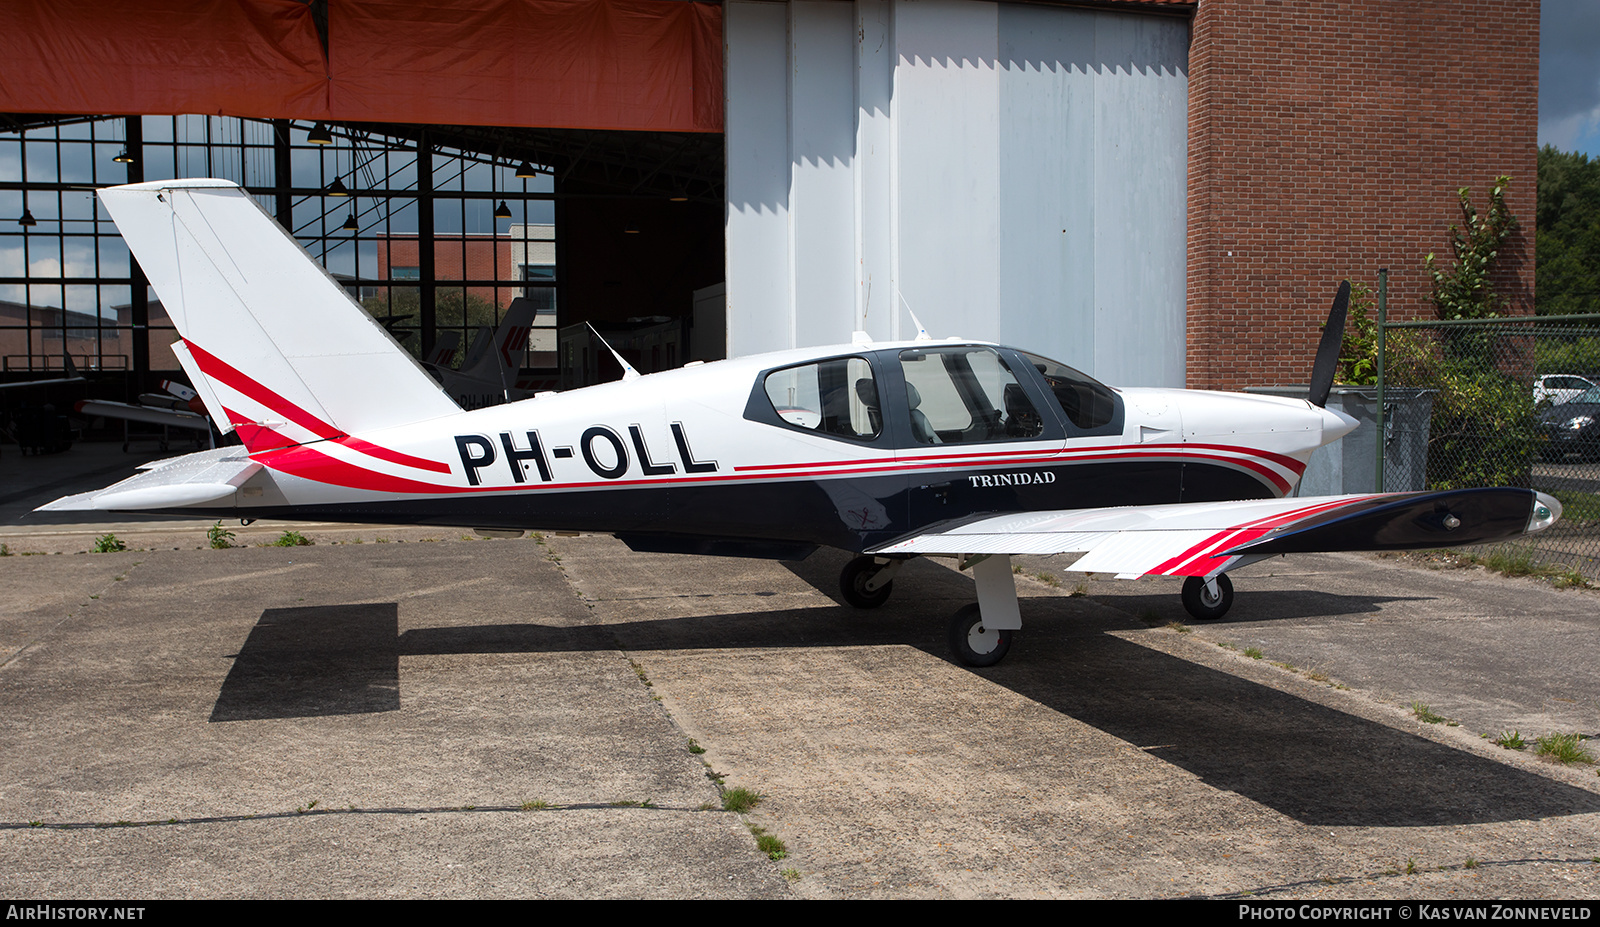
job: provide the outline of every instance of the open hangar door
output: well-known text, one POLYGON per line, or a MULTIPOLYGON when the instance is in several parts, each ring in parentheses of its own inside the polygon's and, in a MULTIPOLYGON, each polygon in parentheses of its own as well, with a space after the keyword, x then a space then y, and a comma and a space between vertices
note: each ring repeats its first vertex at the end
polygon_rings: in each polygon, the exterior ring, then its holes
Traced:
MULTIPOLYGON (((187 11, 154 2, 66 4, 20 0, 9 9, 15 25, 0 40, 9 65, 0 82, 0 160, 16 155, 0 182, 0 196, 34 207, 37 223, 9 228, 1 245, 67 252, 77 223, 90 223, 93 238, 115 238, 115 228, 91 205, 41 209, 39 204, 87 186, 200 174, 240 181, 366 304, 408 291, 422 318, 397 319, 408 307, 375 307, 421 355, 430 352, 453 325, 464 349, 478 317, 440 303, 487 301, 495 318, 510 295, 550 292, 560 321, 627 329, 630 319, 688 319, 696 290, 722 281, 722 55, 719 5, 648 0, 452 0, 444 5, 369 1, 244 0, 187 11), (83 178, 64 168, 21 176, 38 150, 81 148, 109 163, 83 178), (110 164, 107 142, 167 157, 165 169, 150 159, 110 164), (322 152, 305 143, 315 125, 334 137, 322 152), (160 114, 163 137, 143 139, 146 114, 160 114), (186 54, 180 63, 159 51, 183 35, 186 54), (536 179, 514 177, 523 161, 535 165, 536 179), (355 196, 332 199, 333 180, 355 196), (497 214, 510 199, 513 219, 497 214)), ((81 343, 85 327, 109 330, 95 345, 90 369, 110 370, 103 355, 120 352, 129 395, 148 388, 174 365, 161 345, 135 343, 164 337, 136 267, 124 258, 81 265, 25 259, 4 264, 6 294, 16 294, 24 365, 61 366, 59 342, 81 343), (53 291, 80 300, 85 285, 111 283, 107 306, 30 306, 53 291)), ((667 359, 637 356, 644 370, 667 359)))
POLYGON ((936 338, 955 335, 1013 343, 1055 357, 1118 385, 1183 386, 1185 379, 1186 150, 1189 19, 1170 15, 968 0, 790 0, 786 4, 731 0, 724 5, 727 57, 728 345, 733 354, 846 341, 855 329, 881 340, 915 334, 907 306, 936 338))

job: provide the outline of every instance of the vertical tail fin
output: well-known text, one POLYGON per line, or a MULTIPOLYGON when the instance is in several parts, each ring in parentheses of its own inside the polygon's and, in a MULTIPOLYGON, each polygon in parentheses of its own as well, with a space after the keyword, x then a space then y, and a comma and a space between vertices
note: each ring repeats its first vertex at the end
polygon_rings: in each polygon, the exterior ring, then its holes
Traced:
POLYGON ((514 386, 517 375, 524 361, 528 339, 537 308, 534 302, 523 297, 517 297, 508 306, 491 340, 475 341, 459 372, 464 376, 499 384, 503 390, 514 386))
POLYGON ((99 195, 158 294, 183 339, 174 350, 218 424, 234 427, 250 448, 291 444, 380 429, 452 414, 460 410, 425 372, 241 187, 221 180, 173 180, 102 189, 99 195))

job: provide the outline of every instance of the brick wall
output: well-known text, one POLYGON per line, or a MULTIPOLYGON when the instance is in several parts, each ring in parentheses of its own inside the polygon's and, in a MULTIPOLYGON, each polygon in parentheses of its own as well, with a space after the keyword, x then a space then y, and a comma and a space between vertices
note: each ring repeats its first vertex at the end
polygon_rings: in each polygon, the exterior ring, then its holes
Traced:
POLYGON ((1508 204, 1523 226, 1501 258, 1500 292, 1512 298, 1514 311, 1532 312, 1539 31, 1539 0, 1346 0, 1342 2, 1283 2, 1279 0, 1200 0, 1194 13, 1189 85, 1188 380, 1190 387, 1232 389, 1253 385, 1304 383, 1337 281, 1346 277, 1376 287, 1379 267, 1390 268, 1390 318, 1432 318, 1424 255, 1449 256, 1447 227, 1458 220, 1457 188, 1471 186, 1475 204, 1485 204, 1490 183, 1501 173, 1512 177, 1508 204))
MULTIPOLYGON (((436 236, 434 249, 435 279, 443 287, 456 280, 516 282, 518 269, 514 260, 511 240, 504 236, 447 236, 436 236)), ((378 266, 375 275, 378 280, 389 278, 391 267, 415 268, 420 266, 420 248, 417 238, 396 236, 377 240, 378 266)), ((512 286, 503 287, 476 286, 466 288, 469 295, 494 302, 503 310, 520 291, 512 286)))

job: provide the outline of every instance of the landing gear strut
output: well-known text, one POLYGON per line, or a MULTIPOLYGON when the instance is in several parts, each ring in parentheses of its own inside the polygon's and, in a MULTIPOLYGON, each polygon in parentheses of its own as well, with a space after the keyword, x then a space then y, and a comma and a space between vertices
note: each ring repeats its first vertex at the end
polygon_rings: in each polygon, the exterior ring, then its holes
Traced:
POLYGON ((879 607, 887 601, 892 591, 893 577, 905 562, 904 558, 877 557, 867 555, 854 558, 841 571, 839 582, 841 595, 848 604, 858 609, 870 609, 879 607))
POLYGON ((1006 655, 1015 632, 1022 627, 1009 555, 962 557, 961 569, 971 568, 977 589, 979 603, 961 608, 952 619, 949 630, 949 640, 952 653, 960 664, 973 667, 989 667, 998 664, 1006 655))
POLYGON ((1226 574, 1218 574, 1209 581, 1202 577, 1192 576, 1186 579, 1182 588, 1182 602, 1189 614, 1198 620, 1208 621, 1220 619, 1230 610, 1234 597, 1231 581, 1226 574))

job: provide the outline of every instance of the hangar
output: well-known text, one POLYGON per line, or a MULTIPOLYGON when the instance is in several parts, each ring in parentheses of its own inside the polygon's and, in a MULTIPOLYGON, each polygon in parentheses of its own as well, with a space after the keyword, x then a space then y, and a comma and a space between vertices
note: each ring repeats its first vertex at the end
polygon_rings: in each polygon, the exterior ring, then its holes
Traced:
MULTIPOLYGON (((1533 215, 1539 21, 1536 1, 1284 4, 1261 0, 1010 2, 971 0, 222 0, 190 10, 148 0, 12 0, 0 49, 0 347, 8 380, 61 369, 63 353, 131 394, 175 369, 159 304, 91 194, 95 186, 200 174, 240 181, 372 312, 419 354, 495 320, 510 295, 541 295, 554 328, 592 321, 631 350, 641 370, 703 358, 912 333, 911 310, 933 333, 1020 343, 1119 384, 1229 388, 1303 380, 1333 284, 1391 268, 1392 306, 1401 316, 1429 311, 1422 255, 1441 248, 1460 188, 1512 175, 1512 210, 1533 215)), ((1516 243, 1504 288, 1532 302, 1531 230, 1516 243)), ((539 362, 567 370, 595 366, 594 351, 579 341, 539 362)))

